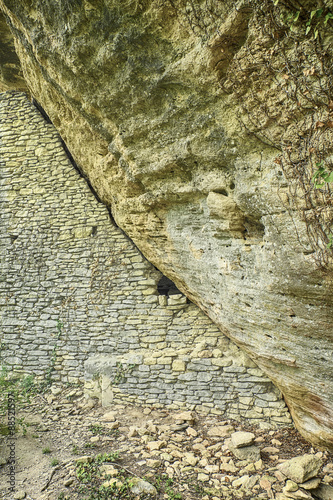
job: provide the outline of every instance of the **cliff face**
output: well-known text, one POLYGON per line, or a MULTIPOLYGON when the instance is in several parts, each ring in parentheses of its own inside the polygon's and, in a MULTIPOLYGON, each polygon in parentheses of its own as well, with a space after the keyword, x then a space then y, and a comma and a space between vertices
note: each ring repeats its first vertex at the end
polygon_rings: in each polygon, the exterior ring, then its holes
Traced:
MULTIPOLYGON (((182 2, 94 0, 59 1, 56 9, 52 2, 1 0, 0 4, 9 21, 26 81, 32 94, 43 106, 102 200, 111 207, 114 218, 151 262, 176 283, 177 287, 210 316, 223 332, 244 349, 282 391, 298 428, 306 438, 324 447, 333 447, 332 348, 332 292, 330 274, 319 269, 317 261, 325 257, 327 227, 317 239, 317 248, 311 238, 317 205, 324 207, 323 199, 312 200, 310 206, 296 179, 290 177, 290 167, 297 162, 293 154, 305 147, 300 137, 306 136, 315 141, 317 133, 325 131, 317 140, 322 157, 329 154, 331 126, 312 128, 300 97, 289 102, 286 96, 293 83, 293 72, 289 76, 275 44, 286 35, 259 28, 269 16, 254 10, 254 2, 233 7, 233 2, 222 2, 214 16, 202 9, 196 12, 182 9, 182 2), (299 134, 295 123, 302 125, 303 135, 299 134), (291 203, 290 184, 294 187, 294 197, 291 203)), ((284 46, 289 58, 314 87, 324 82, 325 73, 312 82, 321 61, 307 44, 309 55, 298 65, 297 53, 284 46)), ((310 122, 329 124, 329 116, 316 105, 310 122)), ((329 113, 330 95, 322 99, 329 113)), ((320 163, 318 157, 310 165, 320 163)))
POLYGON ((0 11, 0 58, 1 62, 0 69, 0 91, 2 92, 13 89, 23 91, 29 93, 28 88, 23 76, 19 59, 15 51, 13 37, 7 24, 4 15, 0 11))

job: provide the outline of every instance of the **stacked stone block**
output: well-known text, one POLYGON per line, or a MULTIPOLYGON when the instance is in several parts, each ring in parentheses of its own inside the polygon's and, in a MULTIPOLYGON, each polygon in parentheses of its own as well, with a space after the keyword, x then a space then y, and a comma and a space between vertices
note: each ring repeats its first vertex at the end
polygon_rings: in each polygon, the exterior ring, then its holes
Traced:
POLYGON ((111 220, 107 208, 97 201, 86 182, 70 162, 58 133, 44 118, 23 93, 7 92, 0 95, 0 184, 1 219, 0 264, 1 363, 17 370, 34 374, 41 379, 50 373, 54 382, 69 383, 85 381, 87 395, 101 398, 105 404, 122 401, 175 408, 187 407, 232 418, 283 424, 291 422, 289 413, 278 392, 269 380, 241 350, 223 335, 205 314, 182 295, 160 296, 156 286, 162 275, 142 255, 134 245, 111 220))

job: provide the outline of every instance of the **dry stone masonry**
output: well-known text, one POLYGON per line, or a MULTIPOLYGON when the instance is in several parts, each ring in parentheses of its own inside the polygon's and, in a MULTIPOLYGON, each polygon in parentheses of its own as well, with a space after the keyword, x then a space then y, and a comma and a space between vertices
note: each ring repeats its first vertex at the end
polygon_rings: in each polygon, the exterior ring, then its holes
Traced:
MULTIPOLYGON (((43 107, 101 200, 112 212, 113 218, 151 263, 173 281, 179 290, 209 316, 222 332, 250 356, 282 393, 297 427, 305 438, 324 448, 333 448, 332 318, 333 314, 332 265, 323 273, 320 247, 327 256, 327 227, 331 227, 330 204, 319 196, 311 180, 318 161, 331 166, 333 129, 316 125, 331 122, 331 65, 333 49, 329 22, 322 36, 315 41, 301 29, 291 32, 280 13, 287 7, 286 2, 263 1, 211 2, 212 10, 203 0, 143 1, 102 0, 98 2, 58 0, 56 10, 40 0, 0 0, 0 7, 9 26, 0 43, 4 54, 13 36, 23 75, 31 94, 43 107), (281 36, 276 37, 276 23, 282 22, 281 36), (301 176, 295 186, 293 179, 297 170, 301 176), (308 90, 312 96, 309 109, 308 90), (326 236, 319 236, 322 227, 326 236)), ((304 15, 319 8, 315 0, 311 0, 305 5, 304 15)), ((4 88, 22 90, 17 86, 13 87, 3 73, 4 88)), ((15 58, 2 58, 2 64, 16 65, 15 58)), ((325 7, 329 10, 333 0, 324 0, 325 7)))
POLYGON ((70 162, 58 133, 23 93, 9 92, 0 95, 1 171, 1 236, 0 243, 1 265, 0 297, 2 364, 60 383, 85 381, 87 395, 101 398, 104 405, 125 400, 159 407, 163 405, 176 409, 189 408, 202 412, 276 425, 290 423, 289 413, 277 390, 261 370, 204 315, 202 311, 181 294, 159 295, 157 286, 163 275, 144 258, 134 245, 112 221, 105 206, 98 202, 86 182, 70 162))

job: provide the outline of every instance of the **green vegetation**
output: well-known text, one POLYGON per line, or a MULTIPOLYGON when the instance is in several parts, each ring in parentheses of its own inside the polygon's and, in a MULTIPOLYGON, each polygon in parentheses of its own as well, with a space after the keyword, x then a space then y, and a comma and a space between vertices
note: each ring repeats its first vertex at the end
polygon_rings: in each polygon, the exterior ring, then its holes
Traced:
POLYGON ((119 460, 119 452, 117 451, 115 452, 114 452, 99 454, 95 456, 95 460, 97 463, 112 462, 119 460))
POLYGON ((333 82, 331 77, 333 69, 333 50, 332 27, 333 15, 325 1, 320 6, 315 2, 309 2, 306 8, 290 0, 252 0, 251 22, 248 22, 241 49, 232 53, 221 74, 220 84, 225 93, 233 96, 239 107, 238 117, 240 126, 244 132, 255 137, 268 147, 279 152, 274 161, 282 170, 274 169, 281 184, 281 201, 297 226, 300 220, 305 223, 307 242, 297 234, 300 244, 313 258, 320 269, 330 272, 333 262, 333 247, 332 243, 333 227, 332 209, 333 193, 330 184, 333 179, 332 144, 333 120, 333 82), (285 180, 287 192, 282 192, 285 180))
MULTIPOLYGON (((326 8, 320 7, 322 8, 317 8, 310 11, 303 10, 299 10, 290 12, 284 17, 282 17, 283 20, 287 25, 288 23, 291 30, 295 30, 296 23, 299 23, 305 30, 305 35, 312 35, 316 40, 320 32, 321 27, 326 27, 327 23, 333 18, 333 14, 326 8)), ((280 0, 273 0, 274 6, 277 6, 280 0)))
POLYGON ((89 426, 89 431, 91 431, 93 435, 101 435, 105 433, 105 430, 102 425, 98 424, 93 424, 89 426))
MULTIPOLYGON (((89 462, 80 463, 79 460, 76 466, 76 476, 80 484, 77 491, 82 495, 82 500, 104 500, 112 498, 112 500, 120 500, 124 499, 133 500, 147 500, 152 498, 151 494, 147 493, 138 494, 134 489, 135 484, 141 480, 127 469, 122 467, 118 452, 113 452, 95 455, 89 462), (116 477, 112 477, 105 472, 105 464, 112 462, 113 467, 119 469, 119 473, 116 477)), ((173 488, 174 480, 166 474, 156 474, 153 480, 143 477, 142 480, 151 484, 155 487, 158 493, 163 495, 166 500, 182 500, 182 495, 173 488)))
POLYGON ((174 480, 166 474, 161 474, 163 475, 157 475, 155 478, 154 486, 155 486, 158 492, 163 492, 165 497, 169 500, 180 500, 184 497, 178 492, 176 492, 174 488, 170 487, 174 485, 174 480))
MULTIPOLYGON (((36 391, 36 386, 34 382, 34 377, 31 375, 26 376, 10 371, 8 367, 2 365, 0 372, 0 416, 3 422, 5 421, 8 411, 9 404, 14 405, 15 411, 15 420, 16 430, 21 427, 23 434, 26 434, 28 425, 25 421, 23 417, 18 417, 17 415, 19 410, 23 408, 30 403, 30 398, 36 391)), ((8 435, 8 429, 6 424, 0 424, 0 434, 8 435)), ((0 347, 0 353, 1 351, 1 345, 0 347)))
POLYGON ((132 372, 135 367, 135 364, 129 364, 128 366, 124 367, 124 366, 121 362, 117 362, 116 367, 117 367, 115 376, 114 377, 113 381, 113 385, 117 385, 126 381, 126 376, 132 372))
POLYGON ((62 334, 62 330, 64 326, 62 322, 59 319, 57 322, 57 328, 58 332, 56 338, 56 339, 51 355, 50 364, 46 372, 44 380, 41 385, 41 389, 44 391, 49 387, 52 385, 52 375, 55 369, 55 365, 57 358, 58 341, 60 340, 62 334))
MULTIPOLYGON (((52 373, 54 372, 57 355, 58 342, 62 334, 63 324, 59 319, 57 325, 57 335, 55 344, 51 355, 50 364, 45 374, 44 379, 40 382, 36 382, 34 375, 24 375, 11 369, 3 360, 5 348, 4 344, 0 344, 0 417, 5 418, 8 412, 9 399, 14 405, 16 414, 27 405, 31 403, 31 397, 39 393, 43 393, 49 388, 52 383, 52 373)), ((27 431, 27 425, 23 418, 18 418, 16 415, 15 422, 17 428, 21 427, 24 435, 27 431)), ((7 434, 8 432, 6 425, 0 423, 0 434, 7 434)))
POLYGON ((333 172, 331 171, 327 171, 323 166, 323 162, 320 162, 315 165, 319 168, 318 169, 315 173, 312 178, 312 180, 316 189, 318 189, 324 187, 326 183, 328 183, 333 182, 333 172))
POLYGON ((97 444, 96 446, 96 443, 86 442, 88 443, 85 443, 84 447, 88 449, 96 448, 97 444))
POLYGON ((101 466, 105 463, 118 461, 119 457, 119 453, 117 452, 110 453, 98 454, 89 463, 84 463, 78 462, 76 465, 76 474, 77 478, 81 484, 79 488, 79 492, 82 496, 83 500, 104 500, 111 498, 115 500, 126 498, 125 494, 127 489, 122 482, 120 486, 120 480, 116 483, 106 487, 107 480, 111 477, 104 475, 101 466))
POLYGON ((118 434, 119 433, 118 429, 110 429, 106 428, 99 424, 93 424, 89 426, 89 430, 94 436, 99 435, 109 436, 113 435, 114 436, 118 434))

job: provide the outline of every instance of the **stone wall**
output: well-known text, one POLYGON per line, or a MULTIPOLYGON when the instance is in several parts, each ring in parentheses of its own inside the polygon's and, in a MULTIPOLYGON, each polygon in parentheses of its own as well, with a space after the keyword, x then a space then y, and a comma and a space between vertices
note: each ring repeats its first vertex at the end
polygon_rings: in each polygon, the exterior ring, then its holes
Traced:
POLYGON ((138 401, 143 404, 181 408, 188 407, 237 419, 241 418, 275 424, 290 423, 289 413, 278 391, 260 369, 207 318, 201 310, 181 294, 167 296, 158 294, 157 285, 163 275, 146 260, 134 245, 112 221, 105 206, 98 202, 87 184, 69 160, 58 134, 23 93, 9 92, 0 94, 1 182, 0 296, 2 363, 35 375, 41 378, 50 377, 57 383, 85 381, 87 394, 101 398, 104 404, 121 400, 138 401))

